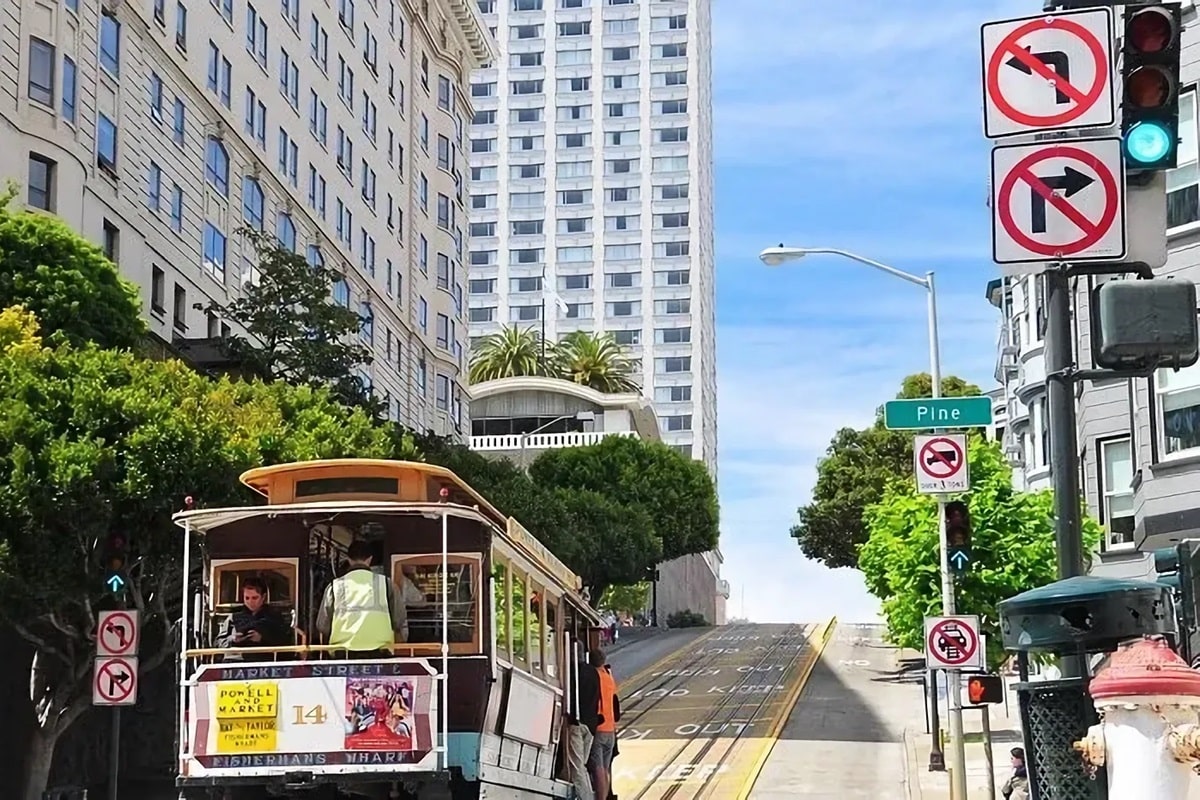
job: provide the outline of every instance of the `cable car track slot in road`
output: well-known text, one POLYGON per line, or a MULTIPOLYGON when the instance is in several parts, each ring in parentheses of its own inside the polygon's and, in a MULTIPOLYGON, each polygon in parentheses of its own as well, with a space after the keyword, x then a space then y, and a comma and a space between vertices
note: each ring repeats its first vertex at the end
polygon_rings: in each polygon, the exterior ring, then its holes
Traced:
POLYGON ((684 656, 682 663, 664 660, 651 669, 658 670, 644 681, 640 673, 625 705, 629 709, 621 721, 623 753, 614 765, 614 780, 619 786, 618 794, 631 800, 674 800, 713 797, 721 784, 750 770, 737 762, 753 760, 756 753, 746 753, 750 742, 763 738, 754 734, 755 728, 774 727, 775 717, 788 715, 795 687, 807 675, 806 660, 816 659, 825 625, 760 626, 746 625, 726 628, 719 637, 706 637, 702 647, 684 656), (689 694, 711 701, 701 706, 693 702, 683 707, 666 703, 689 694), (645 723, 652 717, 667 717, 668 724, 649 727, 645 723), (674 735, 652 736, 657 727, 666 727, 674 735), (744 651, 746 643, 762 649, 762 654, 744 651), (742 647, 721 646, 721 640, 742 643, 742 647), (707 764, 703 759, 718 752, 720 757, 707 764), (714 685, 705 686, 703 678, 714 677, 714 685), (776 714, 764 713, 773 706, 780 707, 776 714), (665 749, 661 756, 654 757, 654 750, 665 749), (671 722, 670 715, 683 715, 671 722))

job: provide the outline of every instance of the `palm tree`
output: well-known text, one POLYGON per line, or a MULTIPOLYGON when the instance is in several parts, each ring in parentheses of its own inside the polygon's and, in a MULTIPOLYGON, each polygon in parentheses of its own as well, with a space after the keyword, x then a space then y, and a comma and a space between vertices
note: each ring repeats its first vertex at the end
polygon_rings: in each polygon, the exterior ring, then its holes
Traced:
POLYGON ((543 363, 541 338, 532 327, 522 330, 515 326, 506 326, 498 332, 484 337, 472 354, 469 373, 470 382, 475 383, 517 376, 533 376, 550 374, 543 363))
POLYGON ((575 331, 566 335, 553 349, 552 361, 554 370, 560 377, 605 393, 640 392, 640 386, 634 377, 639 367, 637 359, 631 359, 611 333, 595 333, 584 331, 575 331))

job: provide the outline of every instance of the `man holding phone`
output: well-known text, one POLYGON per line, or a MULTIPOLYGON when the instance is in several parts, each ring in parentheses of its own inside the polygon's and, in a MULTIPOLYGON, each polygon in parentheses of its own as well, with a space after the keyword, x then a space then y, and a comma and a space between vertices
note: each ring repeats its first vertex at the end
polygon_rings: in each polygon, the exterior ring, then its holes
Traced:
MULTIPOLYGON (((259 648, 288 646, 292 643, 290 628, 276 610, 267 605, 267 587, 265 581, 255 576, 241 581, 241 587, 243 606, 234 611, 226 621, 216 641, 216 646, 224 648, 259 648)), ((225 657, 247 661, 260 659, 248 652, 225 657)), ((269 658, 269 654, 263 654, 261 658, 269 658)))

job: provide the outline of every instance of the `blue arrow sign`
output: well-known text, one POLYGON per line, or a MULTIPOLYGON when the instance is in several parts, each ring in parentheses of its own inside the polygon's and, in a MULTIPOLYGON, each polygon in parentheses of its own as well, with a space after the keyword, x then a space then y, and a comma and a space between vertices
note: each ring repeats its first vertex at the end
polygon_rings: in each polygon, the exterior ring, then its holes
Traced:
POLYGON ((126 582, 124 578, 117 574, 113 574, 105 581, 111 592, 118 593, 123 590, 126 582))
POLYGON ((970 554, 963 549, 956 549, 949 554, 949 561, 952 568, 959 571, 963 571, 969 566, 971 561, 970 554))

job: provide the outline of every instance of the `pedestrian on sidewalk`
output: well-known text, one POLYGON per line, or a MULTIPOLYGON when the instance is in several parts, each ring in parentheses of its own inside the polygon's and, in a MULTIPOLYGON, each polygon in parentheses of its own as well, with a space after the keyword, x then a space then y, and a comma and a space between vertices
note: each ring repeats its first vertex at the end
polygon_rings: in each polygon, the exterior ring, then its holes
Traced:
POLYGON ((1024 751, 1022 747, 1014 747, 1010 752, 1013 773, 1001 788, 1002 795, 1007 800, 1029 800, 1028 782, 1024 751))

